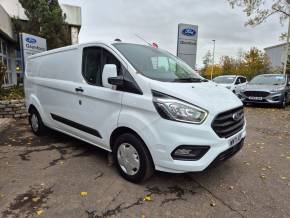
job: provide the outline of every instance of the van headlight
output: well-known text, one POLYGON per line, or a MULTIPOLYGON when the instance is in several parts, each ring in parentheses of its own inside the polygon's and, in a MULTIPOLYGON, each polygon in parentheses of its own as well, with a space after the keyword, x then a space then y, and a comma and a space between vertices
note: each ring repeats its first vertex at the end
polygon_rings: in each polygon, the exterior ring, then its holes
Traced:
POLYGON ((182 122, 197 124, 201 124, 206 118, 208 114, 206 110, 178 99, 167 95, 156 91, 152 91, 153 97, 153 102, 156 109, 161 117, 165 119, 182 122))

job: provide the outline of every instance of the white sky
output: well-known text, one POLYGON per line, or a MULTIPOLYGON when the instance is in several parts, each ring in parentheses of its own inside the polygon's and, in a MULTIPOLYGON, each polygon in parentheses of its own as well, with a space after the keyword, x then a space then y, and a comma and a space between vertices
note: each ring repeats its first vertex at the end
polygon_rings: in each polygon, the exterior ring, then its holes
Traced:
POLYGON ((138 34, 150 42, 156 42, 162 48, 176 55, 177 31, 177 27, 178 23, 185 23, 198 25, 199 29, 197 53, 197 63, 198 67, 202 67, 202 60, 205 54, 208 50, 212 50, 212 39, 216 39, 216 63, 222 55, 237 56, 239 50, 247 51, 250 47, 256 46, 260 49, 276 44, 282 43, 279 39, 280 34, 287 31, 286 25, 281 26, 277 17, 270 18, 267 22, 260 25, 254 28, 243 26, 248 17, 238 8, 231 9, 226 0, 180 0, 176 1, 170 0, 107 0, 103 1, 95 0, 59 0, 60 3, 78 5, 82 7, 82 26, 80 34, 80 42, 99 40, 113 40, 118 37, 124 41, 131 42, 144 43, 134 35, 138 34))

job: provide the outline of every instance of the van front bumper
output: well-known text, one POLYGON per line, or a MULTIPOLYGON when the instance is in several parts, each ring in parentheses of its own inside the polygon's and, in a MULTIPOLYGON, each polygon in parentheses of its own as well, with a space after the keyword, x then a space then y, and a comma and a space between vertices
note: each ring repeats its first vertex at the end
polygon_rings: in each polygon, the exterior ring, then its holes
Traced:
POLYGON ((210 122, 199 125, 194 125, 162 120, 154 124, 154 130, 145 129, 145 135, 151 135, 152 136, 146 139, 146 143, 148 146, 154 162, 156 170, 175 173, 194 172, 202 171, 209 167, 209 166, 226 159, 234 155, 242 148, 244 140, 246 136, 246 123, 239 132, 228 138, 222 138, 218 137, 211 127, 210 122), (198 160, 179 160, 172 158, 172 152, 181 145, 200 146, 208 146, 210 147, 204 155, 198 160), (231 146, 230 141, 238 136, 240 137, 240 141, 231 146), (146 131, 152 132, 150 134, 146 131))

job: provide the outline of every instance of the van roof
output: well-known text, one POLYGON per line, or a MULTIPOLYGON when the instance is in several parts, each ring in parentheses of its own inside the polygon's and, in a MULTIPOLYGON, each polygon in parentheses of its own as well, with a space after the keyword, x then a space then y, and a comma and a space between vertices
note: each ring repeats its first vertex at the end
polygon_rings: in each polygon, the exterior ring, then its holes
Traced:
MULTIPOLYGON (((96 44, 96 43, 108 45, 117 44, 127 43, 129 42, 111 41, 90 41, 88 42, 80 43, 63 47, 58 48, 54 49, 39 53, 29 56, 28 59, 32 59, 34 58, 43 56, 60 52, 65 51, 76 49, 80 46, 83 45, 85 45, 96 44)), ((135 43, 128 43, 131 44, 137 44, 135 43)))

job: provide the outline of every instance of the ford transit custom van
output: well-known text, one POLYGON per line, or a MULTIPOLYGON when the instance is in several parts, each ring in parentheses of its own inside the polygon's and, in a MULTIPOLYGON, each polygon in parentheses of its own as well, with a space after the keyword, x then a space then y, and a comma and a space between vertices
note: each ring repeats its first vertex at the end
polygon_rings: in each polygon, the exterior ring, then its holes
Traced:
POLYGON ((241 149, 246 135, 244 114, 242 102, 231 91, 201 77, 190 67, 182 61, 164 50, 142 45, 118 42, 111 43, 93 42, 65 47, 30 56, 27 61, 25 72, 25 88, 26 104, 29 114, 29 121, 33 132, 37 135, 41 135, 45 133, 47 127, 74 137, 104 149, 112 153, 116 167, 121 175, 127 180, 137 183, 150 177, 155 170, 176 173, 203 171, 212 164, 226 159, 232 156, 241 149))

